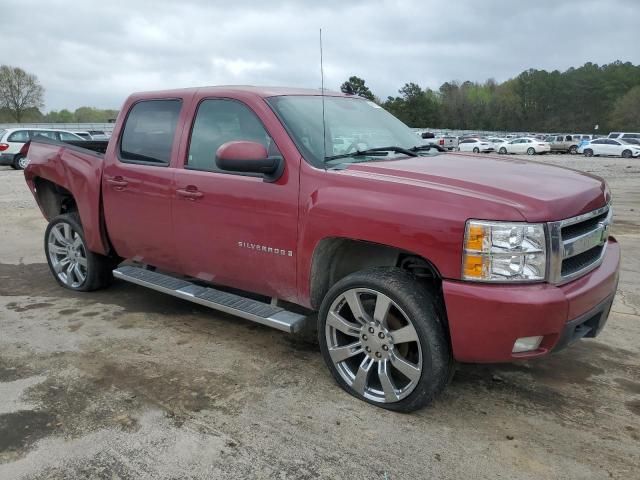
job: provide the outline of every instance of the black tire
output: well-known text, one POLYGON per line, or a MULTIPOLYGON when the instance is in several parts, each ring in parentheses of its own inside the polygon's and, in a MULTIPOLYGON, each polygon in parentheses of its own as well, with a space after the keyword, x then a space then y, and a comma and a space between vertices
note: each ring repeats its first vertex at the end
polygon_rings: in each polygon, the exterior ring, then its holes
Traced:
POLYGON ((501 154, 506 154, 507 152, 506 148, 504 147, 502 147, 500 148, 498 153, 501 154))
POLYGON ((579 148, 575 145, 572 145, 569 150, 569 153, 572 154, 572 155, 577 153, 577 148, 579 148))
POLYGON ((50 221, 45 232, 44 243, 45 252, 50 270, 55 280, 62 286, 71 290, 78 291, 91 291, 107 287, 112 283, 113 279, 112 270, 117 265, 117 260, 92 252, 86 248, 86 242, 79 217, 76 212, 59 215, 50 221), (86 258, 86 274, 84 280, 75 285, 63 282, 53 264, 53 258, 55 254, 50 251, 51 246, 49 240, 51 232, 56 226, 61 224, 66 224, 81 240, 81 246, 86 258))
MULTIPOLYGON (((435 295, 419 283, 412 275, 398 268, 378 267, 350 274, 332 287, 323 300, 318 317, 318 338, 324 360, 334 378, 340 387, 355 397, 382 408, 399 412, 411 412, 428 405, 446 386, 453 376, 454 364, 444 322, 438 312, 440 312, 435 295), (413 390, 400 400, 391 402, 371 400, 357 392, 344 380, 333 361, 329 352, 327 325, 327 317, 335 301, 347 291, 361 288, 375 291, 391 299, 406 314, 420 342, 413 344, 416 350, 421 351, 422 369, 414 384, 413 390)), ((354 361, 358 363, 358 356, 353 356, 354 361)), ((363 350, 359 355, 366 358, 363 350)), ((393 331, 388 331, 389 335, 393 335, 393 331)), ((395 345, 389 350, 394 351, 395 345)))
POLYGON ((535 149, 533 147, 529 147, 527 150, 527 155, 535 155, 536 153, 535 149))
POLYGON ((473 153, 477 153, 476 154, 480 152, 478 147, 476 147, 473 149, 473 153))
POLYGON ((585 149, 584 152, 583 151, 585 157, 593 157, 594 154, 592 149, 585 149))
POLYGON ((632 151, 627 149, 623 151, 621 155, 624 158, 632 158, 632 151))
POLYGON ((24 163, 25 158, 19 155, 14 156, 14 161, 12 167, 17 170, 23 170, 26 166, 24 163))

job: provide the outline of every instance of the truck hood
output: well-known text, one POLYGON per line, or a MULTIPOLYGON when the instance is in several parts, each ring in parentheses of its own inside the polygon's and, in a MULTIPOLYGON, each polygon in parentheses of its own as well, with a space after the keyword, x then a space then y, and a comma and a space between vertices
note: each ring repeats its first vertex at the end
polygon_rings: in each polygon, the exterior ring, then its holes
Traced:
POLYGON ((525 220, 531 222, 553 221, 571 217, 594 210, 605 205, 609 200, 610 195, 606 184, 603 179, 583 172, 533 161, 504 156, 469 155, 455 153, 430 156, 351 164, 344 172, 352 175, 378 179, 384 181, 405 183, 493 201, 510 206, 518 210, 525 220))

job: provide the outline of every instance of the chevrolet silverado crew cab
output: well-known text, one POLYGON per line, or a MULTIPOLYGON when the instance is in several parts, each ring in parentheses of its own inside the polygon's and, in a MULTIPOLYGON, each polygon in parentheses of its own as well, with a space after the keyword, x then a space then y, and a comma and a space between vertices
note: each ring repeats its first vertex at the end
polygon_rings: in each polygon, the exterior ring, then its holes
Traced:
POLYGON ((296 89, 244 87, 211 87, 134 94, 125 102, 103 154, 80 146, 39 138, 30 141, 25 179, 48 222, 43 245, 54 280, 70 290, 89 291, 108 286, 114 277, 292 333, 316 321, 321 352, 336 382, 353 396, 393 411, 412 411, 428 403, 448 384, 455 362, 507 362, 544 356, 584 337, 595 337, 605 325, 616 289, 620 256, 618 242, 608 235, 612 217, 610 192, 604 180, 586 173, 518 159, 438 152, 380 106, 358 96, 296 89))

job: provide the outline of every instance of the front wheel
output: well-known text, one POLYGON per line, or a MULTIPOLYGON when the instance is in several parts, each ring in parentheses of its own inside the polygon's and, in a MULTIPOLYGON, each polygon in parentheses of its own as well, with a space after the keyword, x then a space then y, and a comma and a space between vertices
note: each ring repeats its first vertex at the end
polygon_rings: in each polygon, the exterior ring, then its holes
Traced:
POLYGON ((498 153, 501 154, 506 154, 507 152, 506 148, 504 147, 502 147, 500 148, 498 153))
POLYGON ((447 385, 453 370, 453 362, 449 345, 434 296, 408 273, 396 268, 375 268, 352 274, 339 281, 328 293, 322 303, 318 319, 318 336, 324 360, 338 384, 351 395, 375 405, 394 411, 409 412, 427 405, 447 385))
POLYGON ((112 270, 116 262, 112 259, 89 251, 86 245, 84 234, 79 218, 74 212, 56 217, 49 223, 45 232, 45 240, 44 245, 49 267, 56 281, 63 287, 77 291, 92 291, 108 286, 113 279, 112 270))
POLYGON ((527 154, 531 156, 531 155, 535 155, 536 152, 534 148, 532 147, 531 147, 527 149, 527 154))
POLYGON ((594 153, 592 149, 585 149, 584 152, 584 156, 587 157, 591 157, 595 154, 594 153))
POLYGON ((570 147, 569 152, 571 154, 576 154, 577 152, 577 148, 579 148, 575 145, 574 145, 570 147))
POLYGON ((627 159, 632 157, 632 151, 627 149, 622 152, 622 157, 627 159))

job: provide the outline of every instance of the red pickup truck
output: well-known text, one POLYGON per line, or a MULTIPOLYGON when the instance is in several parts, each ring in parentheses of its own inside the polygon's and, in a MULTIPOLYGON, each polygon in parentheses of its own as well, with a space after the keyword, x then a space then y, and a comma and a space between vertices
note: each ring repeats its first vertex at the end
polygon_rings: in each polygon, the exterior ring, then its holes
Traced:
POLYGON ((296 89, 244 87, 211 87, 133 94, 124 104, 104 154, 73 145, 39 139, 28 145, 26 181, 48 222, 44 245, 53 277, 64 287, 85 292, 107 286, 115 277, 292 333, 316 319, 321 353, 337 383, 353 396, 390 410, 411 411, 429 403, 451 378, 454 362, 503 362, 544 356, 584 337, 595 337, 606 322, 617 286, 620 245, 608 235, 612 217, 610 193, 604 180, 589 174, 520 159, 437 152, 381 107, 357 96, 296 89))

